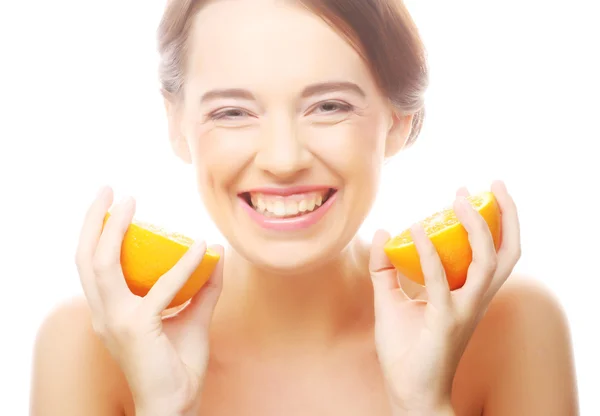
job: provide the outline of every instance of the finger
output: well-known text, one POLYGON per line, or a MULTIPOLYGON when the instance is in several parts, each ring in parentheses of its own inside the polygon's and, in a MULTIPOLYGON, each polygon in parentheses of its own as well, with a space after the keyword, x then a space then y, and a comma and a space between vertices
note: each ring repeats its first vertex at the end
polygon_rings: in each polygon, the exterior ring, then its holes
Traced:
POLYGON ((458 219, 467 232, 472 251, 472 260, 468 270, 467 279, 463 288, 462 292, 468 293, 468 296, 471 300, 479 302, 490 284, 496 270, 497 264, 497 257, 492 235, 488 225, 484 219, 472 206, 464 197, 457 199, 454 205, 454 210, 458 219))
POLYGON ((125 199, 117 205, 104 225, 104 229, 98 243, 93 262, 97 285, 100 296, 106 308, 111 308, 123 301, 132 295, 125 281, 122 271, 120 259, 123 239, 128 228, 133 218, 135 210, 135 201, 130 197, 125 199))
POLYGON ((451 303, 451 294, 445 271, 443 265, 435 247, 423 228, 420 224, 416 224, 411 227, 410 231, 420 259, 420 262, 424 277, 425 285, 428 297, 428 303, 430 303, 438 309, 443 310, 449 310, 451 303))
POLYGON ((113 197, 112 189, 108 187, 103 187, 99 191, 95 199, 88 209, 80 232, 76 254, 76 264, 82 287, 90 308, 94 314, 101 311, 101 301, 96 284, 94 272, 92 265, 95 251, 102 232, 104 216, 112 203, 113 197))
POLYGON ((369 270, 374 290, 375 307, 378 308, 382 305, 395 300, 399 297, 405 300, 411 300, 402 290, 399 284, 397 271, 388 258, 384 250, 384 246, 390 238, 389 234, 382 230, 378 230, 374 235, 370 251, 369 270))
POLYGON ((180 319, 190 320, 198 324, 197 327, 206 333, 210 324, 212 317, 223 287, 224 250, 221 246, 215 245, 210 248, 219 254, 220 258, 210 278, 196 295, 192 299, 189 305, 184 309, 180 315, 180 319))
POLYGON ((456 195, 458 197, 467 197, 470 195, 468 190, 466 187, 462 187, 457 190, 456 195))
POLYGON ((158 314, 162 313, 189 279, 192 274, 199 266, 206 252, 206 242, 198 240, 192 244, 181 258, 169 271, 159 278, 144 298, 143 302, 149 313, 154 314, 158 314))
POLYGON ((496 292, 508 277, 521 256, 521 248, 520 225, 517 209, 513 199, 507 190, 503 182, 499 181, 495 181, 492 185, 492 190, 498 202, 502 215, 502 240, 501 245, 498 251, 498 268, 492 284, 493 288, 496 292))
POLYGON ((180 354, 186 365, 198 375, 204 374, 206 365, 206 361, 200 350, 204 346, 208 346, 210 326, 215 309, 222 290, 223 282, 224 249, 220 246, 211 246, 211 249, 219 253, 220 258, 210 278, 200 290, 197 294, 193 296, 189 304, 174 318, 186 326, 185 337, 185 341, 180 344, 180 354))

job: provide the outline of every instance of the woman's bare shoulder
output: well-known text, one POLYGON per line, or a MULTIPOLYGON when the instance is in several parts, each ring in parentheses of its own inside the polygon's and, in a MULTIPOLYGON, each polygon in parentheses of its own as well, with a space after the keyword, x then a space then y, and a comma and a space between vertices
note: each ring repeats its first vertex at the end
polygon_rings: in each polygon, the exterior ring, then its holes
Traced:
POLYGON ((515 274, 510 277, 494 297, 489 307, 485 320, 488 325, 508 324, 515 319, 519 322, 526 322, 530 320, 537 320, 548 321, 548 318, 554 318, 554 324, 566 324, 566 316, 558 298, 556 294, 549 289, 541 280, 528 276, 515 274))
POLYGON ((480 363, 486 372, 485 410, 487 415, 506 414, 533 414, 558 415, 577 414, 577 395, 570 332, 567 317, 556 295, 537 279, 514 274, 505 284, 492 301, 486 314, 478 326, 468 350, 472 361, 480 363))
POLYGON ((551 335, 560 337, 563 341, 568 342, 570 338, 566 314, 556 294, 543 284, 541 279, 535 279, 531 277, 522 275, 512 275, 498 292, 492 301, 485 316, 479 326, 489 344, 494 339, 494 343, 506 346, 505 342, 510 342, 516 339, 520 341, 524 336, 529 342, 551 335))
POLYGON ((123 391, 127 392, 126 383, 119 369, 93 330, 89 308, 85 299, 76 298, 63 303, 50 312, 39 329, 35 343, 31 392, 31 403, 32 415, 58 415, 65 416, 86 414, 91 416, 96 415, 122 415, 123 391))

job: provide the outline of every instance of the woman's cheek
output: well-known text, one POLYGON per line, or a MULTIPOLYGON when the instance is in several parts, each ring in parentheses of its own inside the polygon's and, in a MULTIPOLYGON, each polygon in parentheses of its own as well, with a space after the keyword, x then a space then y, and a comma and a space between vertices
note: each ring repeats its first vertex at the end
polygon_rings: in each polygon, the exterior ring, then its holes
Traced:
POLYGON ((253 132, 248 129, 236 129, 214 128, 204 134, 197 136, 194 141, 193 156, 200 180, 209 185, 213 185, 216 183, 227 183, 232 181, 248 163, 253 156, 256 142, 255 136, 256 132, 253 132))
POLYGON ((312 136, 310 140, 315 153, 330 166, 340 173, 347 172, 348 174, 358 171, 364 174, 370 171, 378 171, 383 162, 385 138, 380 128, 370 119, 357 117, 332 126, 314 128, 308 133, 312 136))

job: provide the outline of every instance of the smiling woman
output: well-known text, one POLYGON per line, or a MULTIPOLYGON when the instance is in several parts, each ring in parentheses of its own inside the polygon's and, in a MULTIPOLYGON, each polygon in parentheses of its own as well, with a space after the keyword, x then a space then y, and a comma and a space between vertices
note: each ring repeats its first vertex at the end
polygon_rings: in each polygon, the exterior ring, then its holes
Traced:
POLYGON ((159 49, 162 57, 161 76, 170 123, 171 138, 179 156, 197 167, 198 182, 204 201, 216 224, 239 254, 263 268, 286 273, 302 273, 321 266, 323 261, 340 252, 353 238, 373 204, 382 161, 416 138, 422 119, 422 97, 427 81, 424 51, 416 30, 402 5, 384 2, 346 2, 345 7, 335 2, 243 2, 233 7, 227 2, 185 2, 170 2, 159 30, 159 49), (294 211, 294 201, 307 208, 297 219, 273 218, 294 211), (302 186, 306 192, 290 195, 290 186, 302 186), (296 230, 282 238, 276 227, 296 230), (360 24, 351 30, 347 25, 361 15, 360 24), (317 205, 318 192, 322 199, 331 196, 325 205, 317 205), (261 24, 248 22, 247 13, 252 14, 261 24), (264 207, 252 206, 252 198, 264 202, 264 207), (328 239, 323 239, 320 230, 327 230, 328 239), (309 230, 301 224, 312 225, 309 230))
POLYGON ((392 415, 570 415, 578 412, 568 330, 560 306, 542 287, 515 277, 507 281, 521 253, 517 207, 501 181, 491 186, 501 212, 502 241, 497 248, 484 218, 466 201, 467 190, 459 189, 453 211, 467 232, 473 254, 465 285, 451 292, 437 251, 420 225, 411 230, 424 275, 425 287, 409 282, 394 269, 382 249, 390 236, 379 230, 369 245, 356 235, 375 201, 383 162, 416 140, 423 121, 427 68, 423 46, 409 12, 399 0, 227 1, 169 0, 159 29, 160 75, 171 144, 181 161, 193 165, 201 200, 231 247, 214 246, 221 259, 208 282, 183 310, 165 319, 163 312, 197 266, 207 249, 202 241, 192 246, 173 269, 160 278, 144 298, 131 294, 124 283, 119 254, 123 236, 136 210, 132 198, 116 205, 103 230, 103 221, 113 197, 111 188, 102 189, 90 207, 81 231, 76 261, 86 299, 60 308, 45 321, 37 340, 32 405, 32 415, 268 415, 297 414, 392 415))

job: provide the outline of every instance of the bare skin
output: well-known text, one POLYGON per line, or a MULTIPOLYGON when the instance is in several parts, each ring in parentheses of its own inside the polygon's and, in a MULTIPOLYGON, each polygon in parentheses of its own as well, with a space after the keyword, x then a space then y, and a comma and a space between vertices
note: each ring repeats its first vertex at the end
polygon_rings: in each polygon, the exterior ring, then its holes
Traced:
MULTIPOLYGON (((369 298, 365 295, 365 302, 357 313, 364 314, 364 321, 346 323, 345 335, 333 343, 310 342, 273 344, 264 349, 261 340, 251 340, 232 331, 225 320, 216 318, 212 327, 212 353, 206 378, 200 415, 254 415, 258 416, 343 414, 352 415, 389 415, 388 403, 374 349, 369 298)), ((452 401, 456 415, 529 415, 538 414, 562 416, 578 414, 576 384, 568 326, 563 312, 555 298, 538 283, 520 276, 513 276, 498 293, 472 338, 458 368, 453 387, 452 401)), ((86 300, 78 299, 61 306, 49 317, 40 331, 36 345, 32 394, 32 414, 52 416, 88 415, 92 416, 135 415, 133 401, 121 372, 93 331, 86 300)), ((365 275, 364 291, 369 294, 370 280, 365 275)))
MULTIPOLYGON (((173 149, 183 161, 194 165, 199 190, 211 217, 230 243, 224 263, 222 291, 210 323, 208 367, 188 348, 183 352, 195 358, 203 378, 197 415, 392 415, 391 402, 375 347, 396 351, 389 338, 401 331, 380 331, 380 344, 374 340, 377 304, 369 262, 373 260, 371 247, 354 238, 374 200, 383 161, 399 151, 410 133, 411 115, 396 112, 378 89, 368 67, 354 48, 319 18, 279 1, 240 1, 214 2, 199 12, 191 37, 185 91, 188 101, 165 100, 173 149), (323 185, 337 189, 337 201, 317 224, 299 232, 266 231, 255 224, 241 207, 239 193, 262 187, 282 187, 298 185, 323 185)), ((577 415, 576 385, 567 323, 558 302, 537 283, 514 276, 504 283, 509 271, 494 282, 500 288, 472 335, 455 374, 451 398, 453 409, 444 414, 473 415, 577 415)), ((97 236, 104 213, 96 209, 95 220, 86 222, 83 247, 77 261, 88 302, 76 300, 55 310, 40 329, 36 345, 31 403, 33 416, 134 415, 136 408, 125 372, 114 357, 122 346, 115 337, 109 348, 96 333, 107 310, 114 313, 132 300, 118 274, 118 239, 97 236), (98 239, 113 250, 112 257, 95 245, 98 239), (115 272, 94 275, 98 264, 115 272)), ((131 342, 138 348, 120 361, 127 366, 148 349, 156 352, 136 361, 129 375, 151 401, 167 378, 170 386, 191 385, 174 348, 161 348, 153 343, 131 342), (178 373, 155 357, 177 364, 178 373)), ((412 378, 397 370, 394 375, 403 382, 397 389, 418 395, 412 378)), ((416 362, 400 369, 426 369, 424 378, 445 368, 416 362)), ((409 296, 426 299, 422 289, 403 281, 402 287, 409 296)), ((447 338, 442 343, 426 345, 432 353, 447 349, 451 344, 447 338)), ((184 329, 186 341, 199 326, 194 322, 184 329)), ((503 229, 518 240, 513 219, 503 229)), ((481 245, 474 244, 474 253, 481 259, 481 245)), ((148 297, 133 299, 133 307, 143 303, 148 297)), ((206 352, 207 346, 198 341, 196 350, 206 352)), ((153 414, 150 406, 141 406, 145 414, 153 414)), ((497 263, 510 271, 514 264, 497 263)), ((485 236, 473 232, 473 242, 485 236)))

